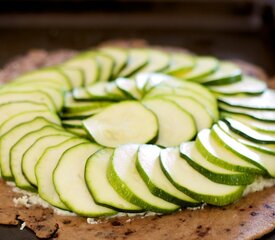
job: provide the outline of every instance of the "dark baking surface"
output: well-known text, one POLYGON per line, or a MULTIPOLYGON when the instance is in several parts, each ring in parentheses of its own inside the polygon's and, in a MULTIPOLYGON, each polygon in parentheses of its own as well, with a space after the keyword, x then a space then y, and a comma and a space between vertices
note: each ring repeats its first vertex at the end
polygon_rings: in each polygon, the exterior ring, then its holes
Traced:
MULTIPOLYGON (((60 1, 55 0, 49 1, 1 0, 0 15, 0 67, 15 56, 26 53, 29 49, 38 48, 50 50, 63 48, 74 49, 84 49, 110 39, 119 38, 123 39, 132 38, 138 38, 145 39, 153 44, 185 47, 199 54, 210 54, 222 58, 242 59, 255 64, 265 69, 270 76, 275 76, 275 33, 274 22, 275 4, 270 1, 239 1, 228 0, 204 1, 184 1, 177 0, 169 1, 134 1, 128 2, 119 0, 115 1, 86 1, 88 0, 60 1)), ((0 225, 0 240, 27 240, 38 239, 28 230, 19 231, 20 226, 6 226, 0 225)), ((262 239, 275 240, 275 231, 262 239)))

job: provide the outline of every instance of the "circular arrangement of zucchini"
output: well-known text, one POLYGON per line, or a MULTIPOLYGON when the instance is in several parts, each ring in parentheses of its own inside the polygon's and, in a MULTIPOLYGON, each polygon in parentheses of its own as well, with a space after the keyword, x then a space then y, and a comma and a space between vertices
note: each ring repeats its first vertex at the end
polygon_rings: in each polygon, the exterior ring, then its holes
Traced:
POLYGON ((232 62, 220 61, 213 57, 199 56, 183 53, 171 53, 164 50, 104 47, 79 54, 60 65, 34 71, 18 77, 8 84, 2 86, 0 90, 0 163, 2 176, 5 180, 14 181, 17 187, 38 193, 41 198, 56 207, 84 216, 97 217, 116 214, 118 212, 136 212, 151 211, 159 213, 169 213, 184 207, 197 206, 204 203, 220 206, 234 202, 241 197, 246 186, 252 183, 258 175, 267 178, 275 177, 275 93, 267 88, 264 82, 246 75, 232 62))

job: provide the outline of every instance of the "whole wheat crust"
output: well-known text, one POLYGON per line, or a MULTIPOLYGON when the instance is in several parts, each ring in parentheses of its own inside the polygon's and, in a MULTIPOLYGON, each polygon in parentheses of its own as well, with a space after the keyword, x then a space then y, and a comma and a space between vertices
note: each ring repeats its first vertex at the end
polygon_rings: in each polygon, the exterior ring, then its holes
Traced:
MULTIPOLYGON (((30 228, 39 238, 49 238, 61 240, 87 240, 114 239, 118 240, 123 239, 141 240, 152 239, 164 240, 189 239, 207 239, 211 240, 222 239, 255 239, 261 237, 275 229, 275 187, 263 190, 263 191, 250 194, 237 202, 223 208, 208 206, 201 210, 194 211, 186 210, 169 215, 145 217, 135 217, 130 219, 125 217, 108 219, 96 224, 87 224, 86 218, 69 216, 61 216, 54 214, 52 209, 45 209, 40 206, 33 206, 29 208, 22 206, 14 207, 13 198, 21 197, 21 194, 13 192, 11 187, 5 184, 4 180, 0 180, 0 224, 13 225, 17 225, 22 221, 26 223, 26 227, 30 228)), ((0 72, 0 82, 5 82, 24 72, 38 68, 59 63, 74 55, 76 51, 68 50, 61 50, 52 52, 48 52, 43 50, 32 50, 24 56, 16 58, 6 65, 0 72)), ((262 70, 255 66, 236 60, 240 67, 248 74, 256 76, 263 80, 267 80, 267 76, 262 70)), ((143 41, 113 41, 104 44, 131 46, 143 46, 147 43, 143 41)), ((172 51, 175 49, 168 48, 172 51)))

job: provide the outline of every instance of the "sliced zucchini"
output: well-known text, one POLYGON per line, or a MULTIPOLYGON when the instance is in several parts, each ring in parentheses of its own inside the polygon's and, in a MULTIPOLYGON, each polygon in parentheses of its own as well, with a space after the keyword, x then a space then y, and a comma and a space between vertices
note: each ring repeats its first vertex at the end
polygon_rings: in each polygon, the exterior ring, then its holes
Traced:
POLYGON ((221 103, 219 103, 219 108, 222 110, 221 113, 225 112, 228 113, 235 113, 241 115, 247 116, 260 121, 274 123, 275 121, 275 111, 266 110, 254 109, 249 109, 238 107, 234 107, 221 103))
POLYGON ((82 121, 78 119, 74 119, 70 120, 62 120, 62 124, 64 127, 75 128, 82 128, 82 121))
POLYGON ((195 99, 191 97, 187 97, 175 95, 167 95, 162 98, 167 99, 168 99, 174 102, 189 113, 193 118, 196 124, 197 130, 199 131, 205 128, 209 128, 211 127, 213 123, 213 119, 211 115, 203 105, 195 99))
POLYGON ((72 137, 72 135, 64 131, 62 132, 47 136, 43 136, 36 140, 24 153, 22 159, 22 163, 21 165, 23 173, 28 181, 32 184, 32 185, 37 186, 37 180, 35 174, 35 166, 39 159, 47 148, 58 144, 67 140, 72 137))
POLYGON ((159 131, 158 138, 155 144, 162 146, 175 146, 179 144, 184 141, 187 141, 191 139, 195 136, 197 131, 195 122, 192 116, 178 105, 170 100, 158 98, 153 98, 151 99, 147 99, 141 102, 157 116, 159 127, 159 131))
POLYGON ((135 144, 128 144, 126 145, 122 145, 115 149, 111 163, 109 165, 107 172, 107 177, 110 183, 117 192, 120 195, 126 200, 148 211, 152 211, 162 213, 166 213, 175 211, 180 207, 153 195, 149 190, 147 186, 139 174, 136 168, 136 159, 138 151, 139 145, 135 144))
POLYGON ((243 186, 233 186, 216 183, 207 178, 201 174, 188 164, 186 160, 180 157, 180 153, 178 148, 168 148, 161 151, 161 165, 164 172, 171 182, 181 191, 185 193, 198 201, 205 202, 214 205, 221 206, 229 204, 235 201, 241 197, 243 192, 244 188, 243 186))
POLYGON ((57 83, 61 87, 59 88, 64 88, 69 91, 72 87, 70 82, 66 75, 60 70, 58 68, 54 67, 48 67, 50 68, 45 68, 37 70, 24 74, 13 80, 12 84, 19 84, 26 83, 41 82, 39 83, 46 82, 53 82, 57 83))
POLYGON ((110 82, 105 86, 105 90, 108 95, 112 97, 113 100, 127 100, 125 99, 130 98, 120 89, 119 89, 115 81, 114 82, 110 82))
POLYGON ((195 65, 195 59, 192 55, 184 53, 177 53, 173 52, 172 54, 171 52, 171 58, 169 67, 164 72, 167 74, 175 76, 179 76, 191 70, 195 65))
POLYGON ((267 86, 265 82, 261 80, 259 80, 253 77, 245 75, 243 75, 241 81, 224 85, 218 86, 209 86, 209 89, 213 92, 219 94, 228 95, 247 94, 256 95, 261 94, 266 90, 267 86))
POLYGON ((77 68, 83 71, 84 75, 85 82, 85 86, 88 86, 94 83, 98 80, 99 72, 99 71, 98 65, 93 52, 92 54, 89 52, 85 52, 80 54, 79 54, 65 62, 63 65, 68 67, 77 68))
POLYGON ((86 185, 84 177, 85 165, 88 158, 95 152, 101 148, 98 145, 90 143, 83 143, 74 146, 70 148, 63 153, 53 174, 53 180, 55 188, 61 200, 68 208, 74 212, 79 215, 93 217, 99 217, 101 216, 112 215, 116 213, 114 210, 101 206, 97 205, 94 201, 86 185))
POLYGON ((247 116, 239 115, 241 114, 229 113, 223 112, 222 115, 223 118, 230 118, 238 121, 260 132, 267 133, 275 133, 275 124, 273 123, 266 122, 257 120, 247 116))
POLYGON ((0 124, 4 123, 7 120, 11 117, 18 114, 23 113, 27 111, 49 111, 48 107, 44 104, 34 102, 30 101, 24 101, 20 102, 14 102, 2 104, 0 106, 0 113, 1 115, 0 124))
POLYGON ((13 178, 10 166, 10 151, 14 144, 19 140, 26 134, 32 131, 34 131, 41 128, 42 127, 50 124, 51 123, 43 118, 39 117, 27 122, 25 122, 18 125, 0 137, 0 157, 1 173, 2 177, 8 180, 12 180, 13 178))
POLYGON ((123 78, 118 78, 115 82, 117 87, 127 96, 131 99, 135 99, 137 100, 141 99, 142 95, 142 94, 137 87, 136 84, 135 80, 131 79, 123 78))
POLYGON ((208 161, 216 165, 229 170, 247 173, 256 174, 262 174, 265 172, 258 167, 244 160, 240 157, 229 150, 225 147, 220 142, 216 140, 215 133, 209 129, 205 129, 198 133, 196 140, 196 145, 201 154, 206 157, 208 161))
POLYGON ((153 113, 148 110, 139 103, 134 101, 125 101, 108 107, 100 113, 93 116, 83 121, 84 126, 94 140, 98 143, 104 146, 111 147, 116 147, 122 144, 131 142, 138 143, 146 143, 154 140, 158 133, 158 125, 157 120, 153 113))
POLYGON ((77 101, 92 101, 91 97, 88 92, 86 88, 74 88, 72 92, 73 96, 73 98, 77 101))
POLYGON ((238 134, 251 141, 262 144, 263 143, 269 144, 274 143, 275 143, 275 133, 262 133, 249 127, 246 125, 236 120, 229 118, 225 118, 224 121, 229 127, 232 131, 238 134))
POLYGON ((161 149, 155 145, 141 145, 138 151, 138 155, 136 165, 138 171, 140 175, 143 179, 151 193, 158 197, 159 197, 169 202, 179 205, 183 206, 187 206, 198 205, 198 202, 183 193, 173 186, 162 171, 159 158, 161 149))
POLYGON ((79 144, 87 141, 80 138, 71 138, 66 141, 54 146, 47 148, 43 154, 39 159, 35 167, 35 173, 37 181, 38 192, 40 197, 52 205, 59 208, 63 209, 68 210, 68 209, 61 200, 55 189, 52 176, 55 169, 57 165, 59 160, 64 152, 70 148, 79 144))
POLYGON ((74 88, 84 86, 85 82, 83 69, 82 71, 81 69, 75 67, 71 67, 63 65, 59 65, 58 67, 67 77, 70 81, 72 87, 74 88))
POLYGON ((117 76, 117 75, 127 63, 128 59, 128 51, 127 51, 124 49, 112 47, 107 47, 109 46, 105 47, 99 48, 99 52, 100 51, 110 56, 114 61, 113 73, 112 76, 113 78, 117 76))
POLYGON ((81 127, 82 128, 70 127, 66 127, 65 130, 75 135, 76 136, 84 138, 89 139, 89 136, 87 132, 81 127))
POLYGON ((109 182, 107 178, 107 169, 114 151, 113 149, 103 148, 105 149, 101 149, 95 153, 87 160, 85 168, 85 180, 88 188, 97 204, 113 208, 119 211, 123 211, 132 212, 142 211, 141 208, 127 201, 118 194, 113 188, 109 182), (101 190, 104 189, 104 191, 101 190))
POLYGON ((262 94, 258 96, 241 96, 243 95, 237 96, 219 96, 218 99, 221 102, 230 106, 244 108, 248 109, 265 110, 275 110, 275 91, 270 89, 268 89, 262 94))
POLYGON ((254 181, 255 177, 254 175, 242 172, 235 171, 229 170, 212 163, 205 157, 199 152, 194 142, 188 142, 180 144, 180 154, 188 163, 191 166, 200 173, 209 179, 215 182, 227 185, 246 185, 250 184, 254 181))
POLYGON ((225 61, 221 61, 218 69, 213 73, 212 74, 205 77, 200 78, 196 80, 198 82, 205 85, 221 85, 238 82, 241 81, 242 77, 242 72, 240 68, 235 64, 231 62, 225 61))
POLYGON ((197 57, 196 60, 196 64, 192 70, 179 76, 181 78, 185 80, 192 80, 197 81, 195 80, 200 79, 209 75, 213 73, 217 70, 219 66, 219 62, 216 58, 208 56, 203 56, 205 57, 197 57))
POLYGON ((14 144, 10 150, 10 163, 11 171, 15 181, 17 187, 27 190, 36 191, 36 190, 29 182, 24 175, 21 167, 22 161, 23 156, 27 149, 38 139, 42 137, 59 133, 64 130, 53 125, 47 125, 37 130, 28 133, 21 138, 14 144))
POLYGON ((132 49, 128 49, 128 61, 126 66, 119 72, 118 76, 121 77, 128 77, 134 74, 148 63, 149 57, 148 51, 145 49, 139 48, 130 48, 132 49))
POLYGON ((149 57, 148 64, 139 70, 139 72, 150 73, 160 72, 163 71, 169 66, 170 62, 170 58, 171 58, 169 54, 163 51, 162 51, 155 49, 147 49, 149 57))
POLYGON ((275 167, 274 163, 273 166, 269 160, 269 159, 262 158, 260 155, 253 152, 247 147, 232 137, 227 133, 223 130, 228 126, 225 123, 220 121, 218 125, 216 123, 213 127, 212 130, 217 141, 219 141, 226 148, 243 159, 253 164, 264 171, 268 172, 270 175, 274 174, 275 167), (222 129, 218 126, 223 126, 222 129))
POLYGON ((100 100, 100 101, 104 100, 115 101, 117 100, 117 96, 115 94, 115 96, 111 94, 106 91, 106 86, 110 84, 109 83, 103 82, 99 82, 94 84, 93 85, 86 88, 91 100, 100 100))
POLYGON ((2 136, 13 128, 22 123, 31 121, 32 120, 38 117, 41 117, 47 120, 52 123, 56 124, 57 125, 61 125, 61 124, 60 120, 56 114, 54 114, 51 112, 43 110, 44 111, 28 111, 21 113, 18 114, 11 117, 1 124, 0 129, 0 136, 2 136))
POLYGON ((106 82, 110 80, 113 72, 114 62, 114 60, 109 56, 105 54, 98 52, 96 54, 96 60, 98 64, 99 70, 99 72, 98 81, 102 82, 106 82))

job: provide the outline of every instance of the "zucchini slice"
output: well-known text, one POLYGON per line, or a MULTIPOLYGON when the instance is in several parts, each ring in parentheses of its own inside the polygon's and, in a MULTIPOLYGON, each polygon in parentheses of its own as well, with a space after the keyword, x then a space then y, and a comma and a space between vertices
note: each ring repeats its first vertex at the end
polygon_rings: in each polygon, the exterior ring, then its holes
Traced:
POLYGON ((136 161, 139 145, 135 144, 128 144, 126 145, 122 145, 115 149, 111 163, 109 165, 107 172, 107 177, 110 183, 117 192, 120 195, 126 200, 148 211, 152 211, 162 213, 166 213, 175 211, 179 209, 179 206, 168 202, 152 194, 149 190, 147 186, 139 174, 136 168, 136 161))
POLYGON ((99 51, 105 53, 105 54, 110 56, 114 61, 114 64, 112 76, 113 78, 117 76, 118 74, 127 63, 128 57, 128 51, 124 50, 126 49, 112 47, 106 46, 108 47, 103 47, 99 48, 99 51))
POLYGON ((262 144, 266 143, 267 144, 275 143, 275 133, 262 133, 255 130, 236 120, 228 118, 225 118, 223 121, 227 124, 232 131, 250 140, 251 141, 262 144))
POLYGON ((262 174, 265 172, 258 167, 244 160, 240 157, 229 150, 220 143, 222 142, 217 141, 216 137, 214 132, 209 129, 203 129, 197 136, 196 141, 196 145, 200 153, 207 158, 208 161, 216 165, 229 170, 253 174, 262 174))
POLYGON ((256 95, 262 94, 267 88, 267 86, 265 82, 261 80, 259 80, 253 77, 245 75, 243 75, 241 81, 229 84, 218 86, 209 86, 209 89, 213 92, 218 94, 229 95, 245 94, 256 95))
POLYGON ((77 68, 83 71, 84 75, 85 82, 85 86, 87 86, 91 85, 97 81, 98 79, 99 73, 99 69, 98 64, 94 55, 94 53, 91 54, 90 52, 84 52, 70 59, 64 63, 62 64, 67 67, 77 68))
POLYGON ((221 61, 218 69, 213 73, 212 74, 202 78, 197 79, 196 81, 202 84, 207 85, 221 85, 238 82, 241 81, 242 77, 242 72, 240 68, 235 64, 231 62, 223 61, 221 61))
POLYGON ((184 194, 184 193, 175 188, 173 184, 169 181, 163 172, 161 168, 160 161, 160 154, 161 148, 155 145, 146 145, 144 144, 139 147, 137 160, 136 165, 138 171, 140 175, 143 179, 151 193, 158 197, 159 197, 169 202, 182 206, 194 206, 199 204, 197 201, 184 194))
POLYGON ((105 82, 109 81, 112 75, 112 73, 114 65, 114 60, 109 56, 105 54, 98 52, 96 54, 96 60, 98 64, 99 69, 99 73, 98 80, 100 82, 105 82))
POLYGON ((175 76, 179 76, 191 70, 195 65, 195 59, 192 55, 184 53, 177 53, 173 52, 172 54, 171 52, 171 58, 169 67, 164 72, 167 74, 175 76))
POLYGON ((131 99, 135 99, 140 100, 142 96, 142 94, 137 87, 136 84, 135 80, 131 79, 123 78, 118 78, 115 82, 117 87, 127 96, 131 99))
POLYGON ((201 174, 188 164, 186 160, 180 157, 180 153, 178 148, 168 148, 161 151, 161 162, 162 168, 164 172, 171 182, 181 191, 200 202, 205 202, 209 204, 220 206, 226 205, 231 203, 235 201, 241 197, 245 186, 233 186, 216 183, 201 174))
POLYGON ((47 125, 37 130, 28 133, 21 138, 14 144, 10 150, 10 161, 11 171, 15 181, 17 187, 27 190, 36 191, 36 190, 29 182, 24 175, 21 167, 22 163, 22 159, 24 154, 29 147, 38 139, 42 137, 59 133, 63 131, 64 133, 63 129, 53 125, 47 125))
POLYGON ((64 131, 62 132, 47 136, 42 136, 33 143, 24 153, 22 159, 22 163, 21 165, 23 173, 28 181, 32 184, 32 185, 37 186, 37 180, 35 174, 35 166, 39 159, 47 148, 58 144, 67 140, 73 136, 69 133, 68 133, 64 131))
POLYGON ((113 188, 109 182, 107 178, 107 169, 114 151, 113 149, 103 148, 105 149, 101 149, 92 155, 87 161, 85 168, 85 180, 88 188, 97 204, 113 208, 119 211, 134 212, 139 212, 143 210, 141 208, 127 201, 118 194, 113 188), (101 190, 104 189, 104 191, 101 190))
POLYGON ((205 57, 197 57, 196 60, 196 64, 192 70, 179 76, 181 78, 185 80, 192 80, 196 81, 213 73, 217 70, 219 66, 219 62, 216 58, 208 56, 203 56, 205 57))
POLYGON ((248 109, 265 110, 275 110, 275 91, 270 89, 268 89, 262 94, 258 96, 219 96, 217 101, 221 102, 230 106, 244 108, 248 109))
POLYGON ((149 57, 148 51, 145 49, 139 48, 135 48, 137 49, 131 48, 133 49, 128 49, 128 61, 126 66, 119 72, 118 77, 128 77, 134 74, 148 63, 149 57))
POLYGON ((10 166, 10 151, 11 149, 17 141, 21 139, 24 135, 32 131, 34 131, 41 128, 42 127, 50 124, 51 123, 43 118, 39 117, 27 122, 25 122, 18 125, 0 137, 0 159, 1 171, 2 177, 8 180, 12 180, 13 178, 10 166))
POLYGON ((88 92, 86 88, 74 88, 72 92, 73 98, 77 101, 92 101, 91 97, 88 92))
POLYGON ((148 110, 141 104, 137 102, 133 101, 125 101, 108 107, 100 113, 93 116, 83 121, 84 126, 91 136, 95 141, 103 146, 112 147, 116 147, 122 144, 131 142, 138 143, 146 143, 154 140, 158 133, 158 125, 157 120, 153 113, 148 110))
POLYGON ((59 65, 58 67, 67 77, 70 81, 72 87, 74 88, 84 86, 85 83, 84 74, 83 70, 80 69, 75 67, 71 67, 64 65, 59 65))
POLYGON ((77 145, 70 148, 63 153, 53 174, 53 180, 55 188, 62 202, 71 210, 77 214, 82 216, 97 217, 111 215, 117 213, 113 210, 102 206, 97 205, 94 201, 86 185, 84 176, 85 166, 87 159, 95 152, 100 149, 100 146, 90 143, 82 143, 77 145))
POLYGON ((199 152, 194 142, 188 142, 180 144, 180 154, 188 163, 191 166, 200 173, 209 179, 215 182, 227 185, 246 185, 251 184, 254 180, 256 176, 249 174, 242 172, 235 171, 229 170, 219 166, 212 163, 205 157, 199 152))
POLYGON ((65 151, 79 144, 87 142, 85 139, 80 138, 76 137, 77 138, 71 138, 61 143, 51 147, 47 148, 43 154, 39 159, 35 167, 35 173, 37 181, 38 193, 41 198, 49 203, 54 206, 62 209, 69 210, 66 206, 61 200, 57 192, 56 192, 52 176, 60 158, 65 151))
POLYGON ((196 125, 192 116, 178 105, 170 100, 158 98, 154 98, 150 99, 147 99, 141 102, 157 116, 159 127, 159 131, 158 138, 155 144, 162 146, 174 146, 178 145, 182 142, 190 140, 195 136, 197 132, 196 125))

